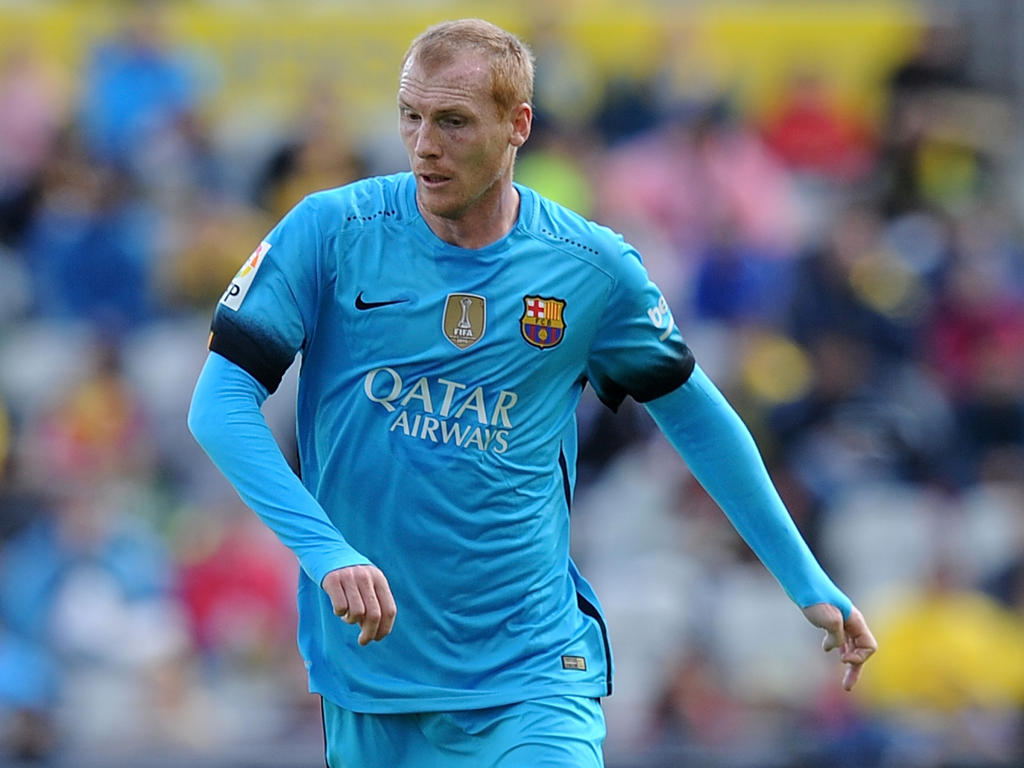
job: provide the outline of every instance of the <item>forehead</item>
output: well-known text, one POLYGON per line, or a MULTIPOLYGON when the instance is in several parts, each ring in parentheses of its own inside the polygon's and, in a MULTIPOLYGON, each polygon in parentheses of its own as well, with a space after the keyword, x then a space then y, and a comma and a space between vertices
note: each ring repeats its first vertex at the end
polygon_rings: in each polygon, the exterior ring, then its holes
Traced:
POLYGON ((454 55, 450 60, 424 65, 416 56, 406 62, 401 74, 398 95, 400 101, 411 106, 432 106, 438 108, 445 106, 481 106, 493 104, 492 74, 489 60, 482 53, 468 52, 454 55))

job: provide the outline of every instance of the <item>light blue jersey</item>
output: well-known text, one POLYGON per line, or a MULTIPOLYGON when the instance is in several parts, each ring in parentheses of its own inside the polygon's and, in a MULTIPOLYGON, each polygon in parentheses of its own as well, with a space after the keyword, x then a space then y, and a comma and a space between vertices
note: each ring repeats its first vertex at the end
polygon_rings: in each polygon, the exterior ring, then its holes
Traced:
MULTIPOLYGON (((569 558, 569 521, 576 449, 574 412, 586 382, 614 409, 627 394, 642 402, 667 394, 688 379, 694 364, 664 300, 633 250, 621 237, 520 186, 519 219, 507 237, 473 251, 446 244, 434 235, 416 209, 414 178, 408 173, 370 179, 310 196, 283 219, 239 271, 216 309, 210 349, 241 367, 272 392, 297 353, 303 353, 296 413, 302 482, 352 548, 384 571, 399 609, 393 632, 381 642, 357 646, 358 629, 338 619, 319 583, 322 568, 305 562, 299 588, 299 644, 309 671, 311 689, 340 706, 360 712, 403 712, 479 708, 562 694, 597 697, 611 693, 611 651, 597 599, 569 558)), ((276 526, 293 539, 304 535, 302 517, 276 526)))

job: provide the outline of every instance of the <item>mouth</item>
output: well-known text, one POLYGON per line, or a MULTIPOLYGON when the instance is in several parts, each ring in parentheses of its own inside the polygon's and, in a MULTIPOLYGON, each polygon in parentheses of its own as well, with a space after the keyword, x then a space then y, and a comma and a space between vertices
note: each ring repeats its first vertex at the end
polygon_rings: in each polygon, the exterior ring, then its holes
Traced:
POLYGON ((430 189, 434 189, 442 186, 451 181, 451 177, 436 173, 419 173, 418 178, 422 186, 430 189))

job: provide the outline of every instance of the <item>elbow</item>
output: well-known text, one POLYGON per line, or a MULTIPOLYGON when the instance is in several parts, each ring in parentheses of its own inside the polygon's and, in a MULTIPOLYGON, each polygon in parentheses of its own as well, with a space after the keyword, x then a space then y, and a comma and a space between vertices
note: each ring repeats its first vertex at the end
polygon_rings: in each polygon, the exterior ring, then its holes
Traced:
POLYGON ((187 415, 186 421, 188 429, 194 439, 206 450, 216 442, 216 436, 224 434, 223 426, 220 422, 221 416, 220 409, 216 408, 212 398, 205 395, 198 387, 192 398, 187 415))
POLYGON ((187 428, 197 442, 208 452, 219 436, 225 433, 223 422, 226 418, 228 407, 228 375, 230 371, 226 360, 211 354, 207 359, 200 373, 193 392, 186 419, 187 428))
POLYGON ((207 419, 204 418, 205 410, 200 398, 194 393, 187 414, 186 423, 189 431, 198 443, 203 444, 205 435, 207 419))

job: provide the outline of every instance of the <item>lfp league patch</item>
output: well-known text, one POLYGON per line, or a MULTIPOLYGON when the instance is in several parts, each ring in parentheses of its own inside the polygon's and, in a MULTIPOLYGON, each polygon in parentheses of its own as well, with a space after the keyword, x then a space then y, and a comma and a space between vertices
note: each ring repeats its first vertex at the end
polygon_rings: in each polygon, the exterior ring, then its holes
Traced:
POLYGON ((524 310, 520 320, 522 337, 532 345, 542 349, 554 347, 563 339, 566 326, 564 319, 565 300, 538 296, 523 296, 524 310))
POLYGON ((237 311, 251 286, 257 272, 271 247, 272 246, 263 240, 242 266, 231 281, 227 289, 220 300, 220 304, 237 311))

